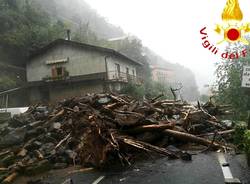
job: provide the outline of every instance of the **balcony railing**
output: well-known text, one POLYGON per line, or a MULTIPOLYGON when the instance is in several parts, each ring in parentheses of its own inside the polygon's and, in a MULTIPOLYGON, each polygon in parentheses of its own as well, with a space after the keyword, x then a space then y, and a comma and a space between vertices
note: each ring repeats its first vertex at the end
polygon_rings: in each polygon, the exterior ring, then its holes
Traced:
POLYGON ((123 72, 111 71, 109 72, 108 73, 108 80, 112 81, 116 81, 121 82, 129 83, 129 82, 137 84, 141 84, 143 83, 143 79, 137 76, 131 75, 123 72))
POLYGON ((100 79, 108 81, 130 83, 138 84, 139 85, 143 83, 143 79, 140 77, 136 76, 121 72, 119 73, 116 71, 111 71, 107 73, 106 72, 100 73, 91 74, 78 76, 71 76, 67 75, 61 76, 57 76, 53 77, 49 76, 43 78, 43 81, 48 82, 66 80, 78 80, 78 81, 82 80, 86 80, 95 79, 95 80, 100 79))

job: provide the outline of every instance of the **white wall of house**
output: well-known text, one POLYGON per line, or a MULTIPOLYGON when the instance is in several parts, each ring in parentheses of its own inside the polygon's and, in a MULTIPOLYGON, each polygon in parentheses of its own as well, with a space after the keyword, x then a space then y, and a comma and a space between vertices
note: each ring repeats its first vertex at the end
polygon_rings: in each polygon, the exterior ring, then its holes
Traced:
POLYGON ((109 57, 108 56, 107 61, 108 77, 110 80, 115 79, 118 77, 117 65, 115 64, 119 64, 120 68, 121 76, 125 76, 127 72, 127 69, 128 67, 129 75, 134 76, 136 76, 136 65, 131 62, 129 62, 125 59, 123 59, 116 57, 109 57))
POLYGON ((40 81, 44 79, 43 78, 52 76, 52 69, 53 65, 45 63, 61 60, 69 60, 65 62, 54 64, 56 67, 65 67, 66 71, 69 72, 69 76, 77 76, 91 74, 104 72, 106 71, 105 62, 104 57, 105 59, 105 53, 99 52, 94 50, 82 49, 74 47, 67 45, 61 45, 51 49, 39 56, 34 58, 28 63, 26 67, 27 71, 27 78, 28 82, 36 81, 40 81))
POLYGON ((132 62, 125 58, 120 57, 112 56, 107 57, 105 56, 109 55, 109 53, 97 51, 93 49, 88 49, 76 47, 69 45, 62 45, 64 44, 53 47, 46 52, 36 57, 29 62, 26 67, 27 71, 27 78, 28 82, 40 81, 47 77, 52 77, 52 67, 64 67, 69 74, 69 76, 78 76, 106 72, 106 68, 105 57, 106 57, 107 65, 108 75, 109 79, 113 79, 116 69, 116 64, 120 64, 120 72, 126 74, 128 68, 130 75, 136 76, 136 64, 132 62), (55 62, 57 64, 51 64, 55 62))

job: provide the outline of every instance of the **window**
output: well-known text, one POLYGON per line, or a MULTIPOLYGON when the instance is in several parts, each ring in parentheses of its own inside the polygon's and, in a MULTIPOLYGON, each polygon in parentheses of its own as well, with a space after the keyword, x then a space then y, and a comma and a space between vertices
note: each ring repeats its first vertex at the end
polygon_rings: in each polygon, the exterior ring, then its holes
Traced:
POLYGON ((129 75, 129 68, 127 66, 126 70, 126 74, 129 75))
POLYGON ((118 75, 119 78, 120 76, 120 65, 119 64, 115 64, 116 68, 116 72, 118 75))
POLYGON ((133 68, 132 73, 134 77, 135 75, 135 70, 133 68))
POLYGON ((56 67, 57 76, 62 76, 63 74, 63 68, 62 67, 58 67, 57 69, 56 67))
POLYGON ((53 66, 52 69, 52 78, 61 77, 65 75, 65 67, 59 67, 53 66))

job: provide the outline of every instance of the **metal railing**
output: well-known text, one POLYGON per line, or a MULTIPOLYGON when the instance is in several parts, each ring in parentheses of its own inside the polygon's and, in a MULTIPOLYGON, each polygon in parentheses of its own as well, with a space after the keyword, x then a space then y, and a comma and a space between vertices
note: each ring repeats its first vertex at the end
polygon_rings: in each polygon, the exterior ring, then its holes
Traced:
POLYGON ((108 72, 108 80, 112 81, 116 81, 121 82, 129 83, 129 82, 137 84, 141 84, 143 83, 143 79, 137 76, 122 72, 113 71, 109 71, 111 72, 108 72))
POLYGON ((20 87, 19 88, 15 88, 1 92, 0 93, 0 108, 5 108, 6 110, 5 110, 7 113, 7 110, 9 103, 9 94, 11 94, 11 93, 19 90, 23 88, 20 87))

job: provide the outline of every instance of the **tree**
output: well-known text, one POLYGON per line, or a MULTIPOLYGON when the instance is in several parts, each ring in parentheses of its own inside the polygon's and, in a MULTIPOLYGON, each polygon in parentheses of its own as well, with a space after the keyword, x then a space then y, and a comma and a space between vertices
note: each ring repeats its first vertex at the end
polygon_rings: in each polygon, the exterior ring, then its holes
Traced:
POLYGON ((62 37, 65 33, 65 26, 62 22, 58 21, 51 21, 50 17, 44 12, 40 10, 36 6, 36 5, 27 0, 23 3, 17 4, 17 1, 13 0, 6 0, 0 3, 0 20, 1 24, 0 31, 0 45, 8 56, 7 58, 10 58, 8 62, 12 62, 12 64, 20 65, 24 65, 27 58, 30 52, 47 44, 57 38, 62 37), (16 63, 17 60, 20 63, 16 63))
MULTIPOLYGON (((241 78, 242 74, 243 66, 249 64, 250 55, 246 56, 248 57, 238 59, 224 60, 217 64, 217 71, 216 69, 217 79, 216 83, 217 85, 217 90, 216 99, 218 103, 229 104, 233 107, 236 113, 235 114, 234 118, 239 119, 245 119, 247 116, 247 111, 250 110, 250 97, 249 92, 245 89, 241 87, 241 78)), ((244 49, 250 50, 248 46, 243 46, 245 47, 239 48, 238 49, 228 47, 227 50, 229 53, 242 51, 244 49)))

